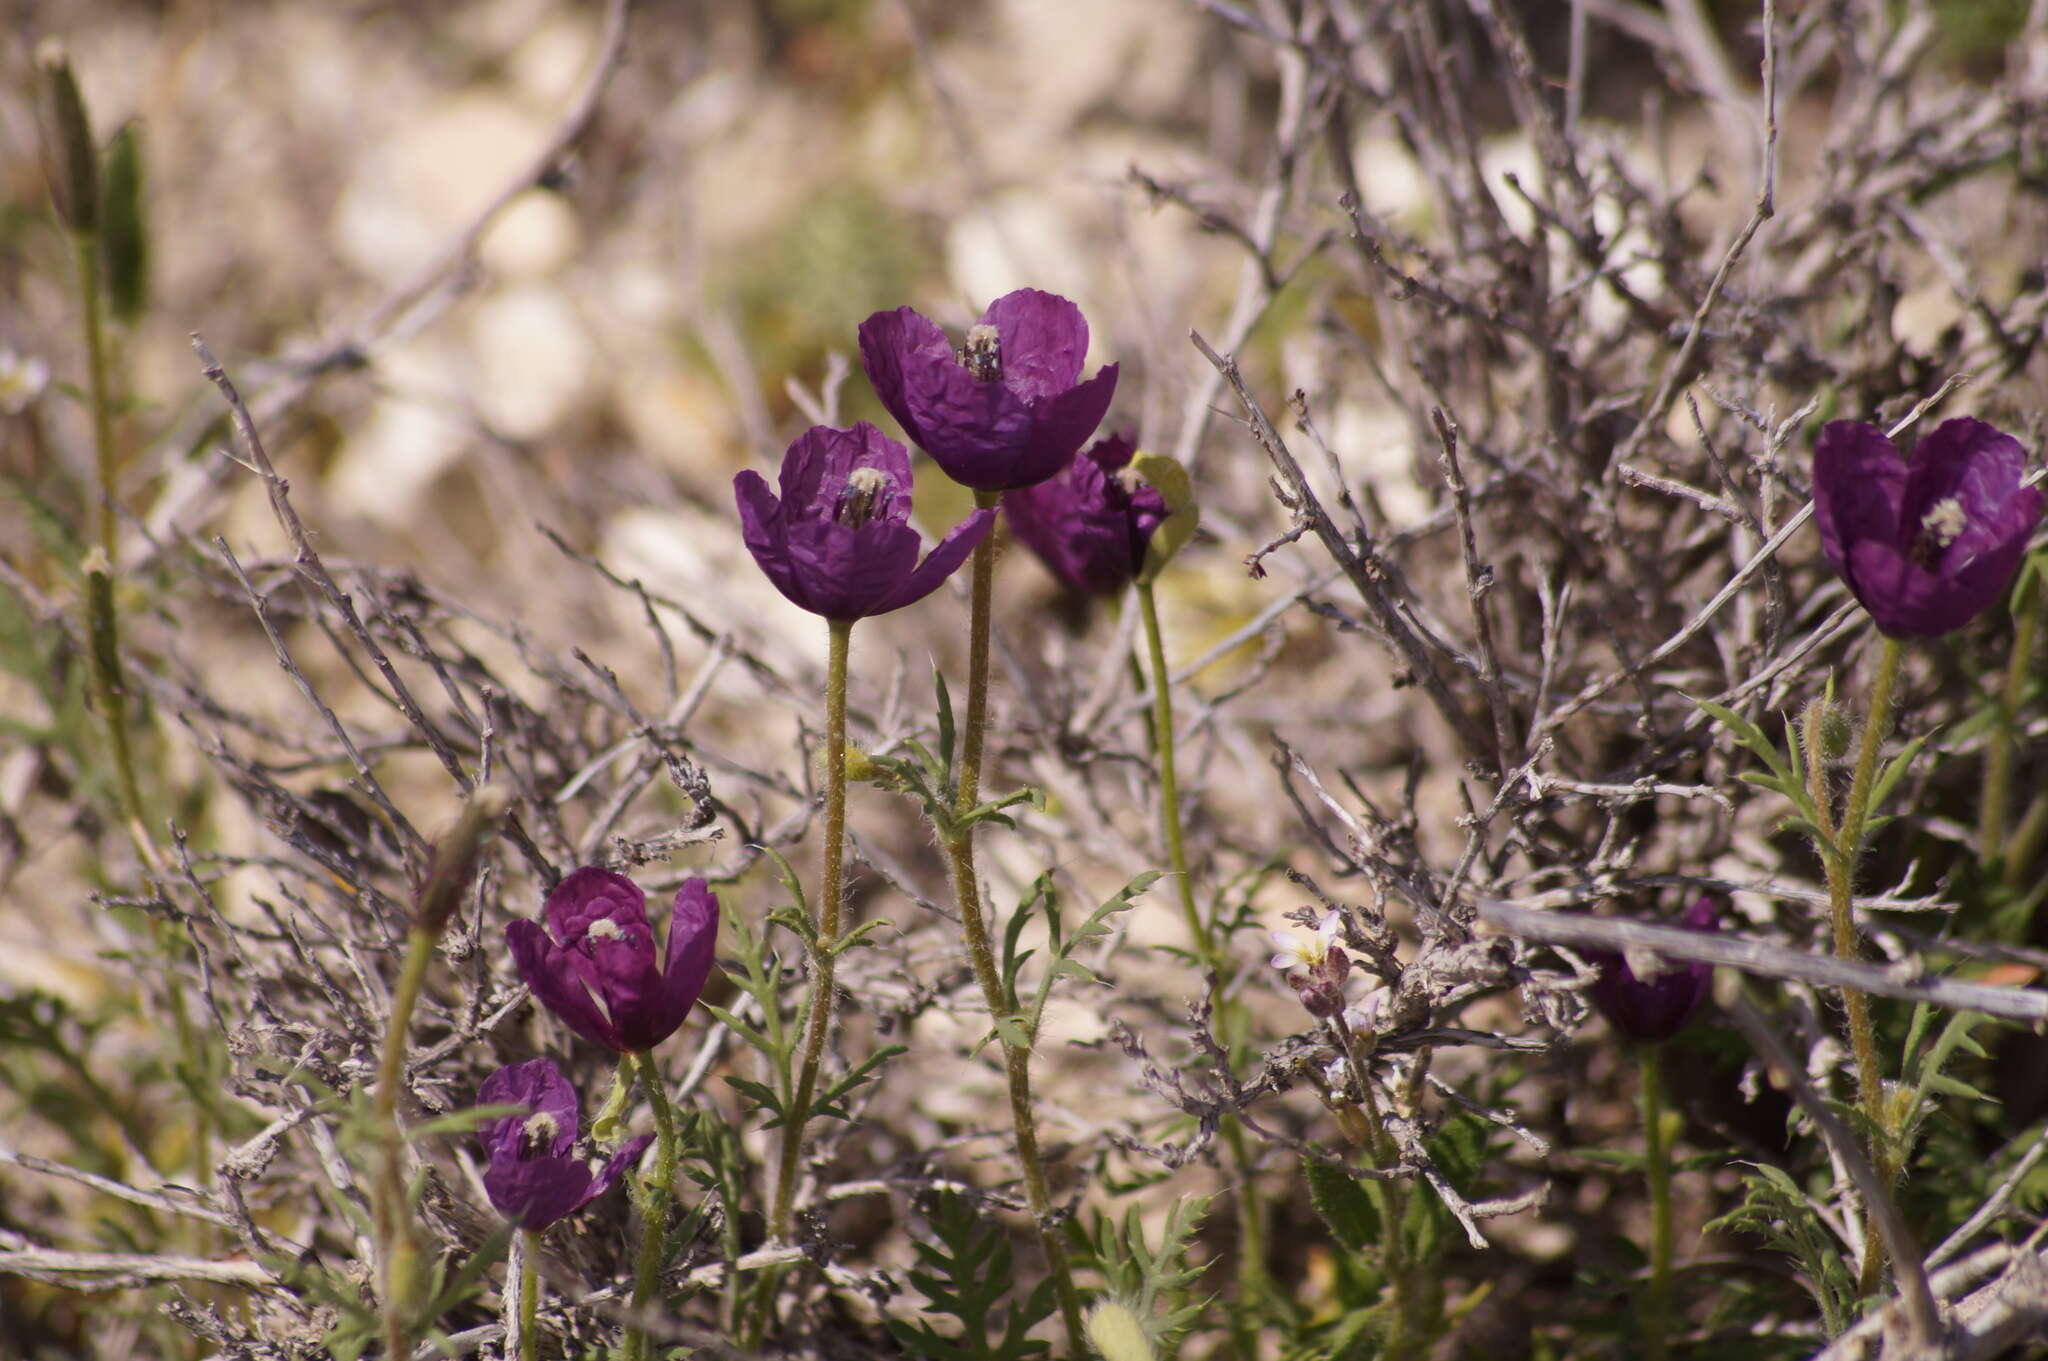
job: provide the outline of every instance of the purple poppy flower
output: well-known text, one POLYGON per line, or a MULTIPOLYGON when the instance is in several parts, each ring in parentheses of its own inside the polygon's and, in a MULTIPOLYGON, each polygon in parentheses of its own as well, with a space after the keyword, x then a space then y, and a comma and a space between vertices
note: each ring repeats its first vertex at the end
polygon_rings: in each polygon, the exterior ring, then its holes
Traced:
POLYGON ((476 1104, 521 1106, 525 1113, 484 1121, 478 1131, 488 1164, 483 1180, 492 1206, 523 1229, 539 1231, 578 1210, 603 1193, 651 1142, 651 1135, 630 1139, 594 1173, 588 1164, 572 1155, 579 1131, 578 1100, 574 1089, 550 1060, 538 1059, 498 1070, 481 1084, 476 1104))
POLYGON ((618 1052, 648 1051, 679 1027, 700 996, 713 962, 720 903, 702 879, 690 879, 677 892, 669 926, 665 964, 659 963, 641 889, 623 875, 588 866, 565 877, 548 896, 544 908, 546 928, 531 920, 515 920, 508 929, 509 943, 520 974, 536 996, 579 1036, 618 1052))
POLYGON ((1883 633, 1895 638, 1940 636, 1963 627, 2008 589, 2044 507, 2041 491, 2020 486, 2027 456, 2017 441, 1982 420, 1959 418, 1944 422, 1919 442, 1908 461, 1875 425, 1841 420, 1824 426, 1815 451, 1813 473, 1816 516, 1826 556, 1883 633))
POLYGON ((911 438, 955 481, 979 491, 1006 491, 1042 483, 1066 466, 1104 418, 1114 393, 1119 368, 1110 364, 1084 383, 1080 379, 1090 333, 1079 309, 1065 297, 1026 288, 993 301, 957 352, 937 325, 908 307, 871 315, 858 329, 863 367, 883 404, 911 438))
MULTIPOLYGON (((1599 977, 1588 991, 1593 1002, 1616 1030, 1638 1043, 1659 1043, 1681 1032, 1707 994, 1712 982, 1713 967, 1704 963, 1671 961, 1661 971, 1639 977, 1625 955, 1588 951, 1588 959, 1599 968, 1599 977)), ((1711 934, 1718 931, 1722 904, 1712 896, 1702 895, 1677 923, 1685 929, 1711 934)))
POLYGON ((1122 475, 1137 451, 1132 436, 1116 434, 1097 441, 1053 477, 1034 486, 1005 493, 1003 504, 1013 536, 1033 550, 1062 581, 1079 593, 1113 595, 1127 586, 1144 566, 1147 546, 1154 531, 1170 514, 1160 490, 1148 484, 1130 485, 1122 475))
POLYGON ((848 429, 814 426, 789 446, 779 475, 780 500, 756 471, 740 472, 734 482, 745 543, 763 571, 782 594, 798 606, 832 620, 848 621, 896 610, 924 598, 961 565, 993 525, 993 511, 979 510, 958 525, 919 564, 920 535, 909 523, 912 484, 907 449, 863 421, 848 429))

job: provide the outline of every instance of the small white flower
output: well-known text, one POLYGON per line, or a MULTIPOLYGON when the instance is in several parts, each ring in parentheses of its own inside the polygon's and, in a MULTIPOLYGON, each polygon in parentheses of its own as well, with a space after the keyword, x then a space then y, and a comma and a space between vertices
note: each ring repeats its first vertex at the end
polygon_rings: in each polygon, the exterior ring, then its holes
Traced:
POLYGON ((1345 1009, 1343 1019, 1346 1025, 1354 1031, 1377 1032, 1383 1028, 1391 998, 1390 990, 1383 986, 1373 989, 1355 1004, 1345 1009))
POLYGON ((19 354, 12 350, 0 350, 0 414, 19 414, 38 398, 47 387, 50 375, 48 365, 36 356, 19 354))
POLYGON ((1274 931, 1269 933, 1277 951, 1270 959, 1271 967, 1290 972, 1297 969, 1313 969, 1323 964, 1338 941, 1342 925, 1340 915, 1333 911, 1326 916, 1311 935, 1304 936, 1300 931, 1274 931))
POLYGON ((1325 1067, 1324 1074, 1327 1085, 1340 1091, 1345 1087, 1348 1074, 1348 1064, 1346 1059, 1340 1056, 1325 1067))

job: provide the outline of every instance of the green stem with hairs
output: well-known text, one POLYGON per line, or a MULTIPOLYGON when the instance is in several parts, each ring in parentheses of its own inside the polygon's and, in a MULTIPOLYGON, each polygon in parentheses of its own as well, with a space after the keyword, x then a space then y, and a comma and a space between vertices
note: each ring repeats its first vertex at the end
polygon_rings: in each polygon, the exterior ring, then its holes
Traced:
POLYGON ((1638 1047, 1641 1114, 1644 1126, 1646 1178, 1651 1210, 1650 1276, 1642 1307, 1643 1344, 1645 1361, 1662 1361, 1668 1354, 1669 1302, 1673 1248, 1671 1193, 1671 1145, 1666 1141, 1659 1045, 1647 1044, 1638 1047))
MULTIPOLYGON (((1902 642, 1888 637, 1883 642, 1847 799, 1831 848, 1823 851, 1823 867, 1827 884, 1834 951, 1839 958, 1855 961, 1861 954, 1861 935, 1854 919, 1853 896, 1855 874, 1882 742, 1889 725, 1894 691, 1903 651, 1902 642)), ((1845 987, 1842 992, 1857 1072, 1859 1103, 1872 1130, 1870 1157, 1881 1181, 1889 1188, 1897 1174, 1888 1153, 1882 1071, 1868 997, 1861 990, 1845 987)), ((1859 1288, 1866 1296, 1877 1289, 1883 1264, 1882 1239, 1866 1206, 1865 1252, 1859 1274, 1859 1288)), ((1825 822, 1825 800, 1815 800, 1825 822)))
POLYGON ((1161 629, 1152 584, 1141 581, 1135 586, 1147 642, 1153 697, 1153 720, 1160 775, 1161 821, 1170 861, 1193 950, 1210 969, 1219 967, 1213 936, 1198 908, 1187 863, 1179 802, 1175 756, 1175 734, 1170 678, 1166 665, 1161 629))
POLYGON ((435 947, 438 930, 417 925, 408 932, 406 953, 394 991, 380 1062, 374 1104, 375 1121, 382 1143, 382 1155, 374 1189, 375 1223, 382 1276, 381 1302, 387 1357, 405 1357, 410 1355, 409 1316, 415 1287, 418 1246, 406 1200, 403 1166, 403 1132, 398 1119, 398 1105, 409 1026, 435 947))
MULTIPOLYGON (((1171 695, 1171 678, 1166 664, 1163 636, 1151 581, 1140 581, 1135 585, 1147 646, 1153 696, 1153 731, 1160 772, 1160 813, 1163 833, 1192 948, 1211 975, 1211 1013, 1219 1027, 1225 1019, 1223 961, 1210 924, 1204 920, 1196 901, 1186 855, 1176 768, 1176 732, 1171 695)), ((1267 1289, 1262 1212, 1241 1121, 1232 1112, 1223 1116, 1218 1128, 1237 1172, 1235 1195, 1240 1235, 1238 1268, 1241 1288, 1247 1297, 1263 1297, 1267 1289)))
MULTIPOLYGON (((814 976, 803 1052, 791 1102, 784 1119, 777 1182, 769 1224, 769 1241, 781 1242, 790 1236, 805 1130, 831 1022, 835 992, 836 945, 842 930, 846 789, 846 696, 851 620, 830 620, 826 696, 827 700, 825 818, 821 905, 813 963, 814 976)), ((749 1335, 751 1345, 757 1345, 771 1319, 778 1272, 764 1272, 749 1335)))
POLYGON ((2017 714, 2036 646, 2043 611, 2048 611, 2048 591, 2044 591, 2041 582, 2030 577, 2018 606, 2016 629, 1997 704, 1995 721, 1987 750, 1979 827, 1979 857, 1988 868, 2004 853, 2014 758, 2017 714))
MULTIPOLYGON (((637 1051, 622 1061, 634 1065, 654 1116, 657 1132, 655 1169, 642 1188, 642 1232, 630 1305, 636 1314, 646 1308, 656 1288, 663 1263, 661 1259, 678 1155, 678 1143, 673 1114, 662 1077, 649 1051, 637 1051)), ((635 1324, 626 1338, 626 1361, 645 1361, 651 1352, 647 1331, 635 1324)))
POLYGON ((539 1289, 538 1258, 540 1250, 540 1236, 536 1231, 522 1229, 519 1234, 521 1249, 518 1313, 520 1346, 519 1351, 520 1361, 538 1361, 537 1312, 539 1289))
POLYGON ((108 734, 125 820, 148 870, 155 871, 155 855, 147 830, 127 725, 126 696, 119 665, 119 623, 113 585, 118 559, 117 506, 118 458, 114 440, 112 404, 101 293, 98 233, 85 230, 72 231, 88 369, 89 403, 94 438, 97 493, 94 554, 86 559, 88 632, 93 643, 91 676, 108 734))
MULTIPOLYGON (((1027 1201, 1054 1286, 1071 1355, 1077 1359, 1089 1355, 1081 1318, 1080 1300, 1055 1223, 1036 1129, 1029 1070, 1030 1052, 999 1039, 1005 1066, 1014 1133, 1027 1201)), ((987 723, 991 613, 993 588, 994 542, 992 535, 979 542, 972 556, 969 673, 960 775, 955 803, 955 818, 962 819, 977 806, 987 723)), ((952 830, 944 837, 952 887, 962 923, 972 969, 993 1017, 1002 1017, 1007 1009, 1000 973, 983 914, 973 843, 972 824, 952 830)), ((996 493, 976 491, 977 507, 994 508, 998 499, 996 493)))

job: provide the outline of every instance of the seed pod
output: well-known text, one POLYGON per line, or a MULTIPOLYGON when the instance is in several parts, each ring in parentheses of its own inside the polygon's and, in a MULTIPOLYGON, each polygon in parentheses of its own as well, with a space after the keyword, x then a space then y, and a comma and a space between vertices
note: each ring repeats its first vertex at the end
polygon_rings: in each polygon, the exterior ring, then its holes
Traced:
POLYGON ((108 303, 113 318, 129 324, 139 319, 146 307, 150 267, 149 246, 143 196, 143 166, 138 125, 132 121, 122 126, 108 147, 105 164, 101 238, 108 303))
POLYGON ((484 847, 512 804, 508 795, 493 785, 476 788, 453 828, 435 847, 428 877, 416 900, 415 926, 437 940, 458 908, 462 897, 476 874, 484 847))
POLYGON ((50 39, 38 47, 38 115, 41 126, 43 162, 56 212, 67 229, 81 234, 98 230, 100 218, 98 158, 83 100, 63 44, 50 39))

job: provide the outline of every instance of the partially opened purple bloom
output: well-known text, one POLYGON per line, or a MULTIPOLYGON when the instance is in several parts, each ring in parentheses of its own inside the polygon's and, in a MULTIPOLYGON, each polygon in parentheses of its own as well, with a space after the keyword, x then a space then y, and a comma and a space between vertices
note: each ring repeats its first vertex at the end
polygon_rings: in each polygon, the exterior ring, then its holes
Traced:
MULTIPOLYGON (((1638 977, 1625 955, 1589 951, 1588 959, 1599 967, 1599 977, 1589 990, 1592 1001, 1618 1032, 1639 1043, 1657 1043, 1671 1038, 1683 1029, 1711 988, 1713 966, 1695 962, 1672 961, 1661 971, 1638 977)), ((1678 922, 1683 928, 1708 934, 1718 932, 1721 903, 1710 895, 1701 895, 1678 922)))
POLYGON ((1034 551, 1061 580, 1078 592, 1106 595, 1122 591, 1143 567, 1150 536, 1170 513, 1160 492, 1149 484, 1130 485, 1119 473, 1129 465, 1136 451, 1133 438, 1118 433, 1095 442, 1054 477, 1030 487, 1005 493, 1003 504, 1013 535, 1034 551))
POLYGON ((874 314, 858 328, 863 367, 882 402, 907 433, 953 480, 979 491, 1007 491, 1040 483, 1066 466, 1104 418, 1114 393, 1119 368, 1110 364, 1084 383, 1080 377, 1088 346, 1088 325, 1073 302, 1056 295, 1026 288, 993 301, 957 352, 939 326, 908 307, 874 314))
POLYGON ((625 1168, 632 1165, 652 1140, 648 1135, 629 1140, 596 1172, 572 1154, 580 1128, 576 1091, 550 1060, 538 1059, 498 1070, 483 1083, 476 1096, 479 1106, 506 1105, 522 1107, 524 1113, 484 1121, 478 1131, 488 1163, 483 1180, 493 1207, 526 1230, 540 1230, 578 1210, 609 1188, 625 1168))
POLYGON ((1813 459, 1815 513, 1827 557, 1883 633, 1895 638, 1940 636, 1963 627, 2007 591, 2044 506, 2041 491, 2020 486, 2027 456, 2017 441, 1982 420, 1959 418, 1944 422, 1919 442, 1908 461, 1877 426, 1841 420, 1824 426, 1813 459))
POLYGON ((719 912, 719 901, 702 879, 690 879, 677 892, 669 926, 665 963, 659 962, 642 891, 625 876, 588 866, 565 877, 548 896, 543 910, 547 929, 532 920, 517 920, 508 929, 509 943, 520 974, 538 999, 578 1035, 618 1052, 646 1051, 673 1033, 697 1001, 713 963, 719 912))
POLYGON ((960 566, 993 525, 993 511, 979 510, 955 527, 919 564, 920 535, 909 522, 912 486, 907 449, 863 421, 848 429, 814 426, 792 443, 781 466, 779 500, 756 471, 738 473, 734 482, 744 539, 759 566, 781 593, 798 606, 832 620, 848 621, 892 611, 923 599, 960 566))

